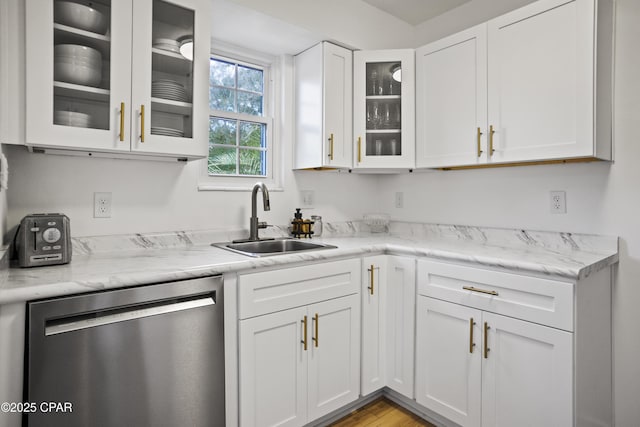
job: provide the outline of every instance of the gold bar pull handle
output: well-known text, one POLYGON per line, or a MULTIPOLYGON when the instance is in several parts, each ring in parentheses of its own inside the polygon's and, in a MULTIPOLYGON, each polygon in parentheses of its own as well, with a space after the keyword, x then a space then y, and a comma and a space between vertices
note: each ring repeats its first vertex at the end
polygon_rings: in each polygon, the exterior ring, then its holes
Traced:
POLYGON ((144 104, 140 107, 141 127, 140 142, 143 143, 145 142, 145 108, 144 104))
POLYGON ((308 345, 307 336, 307 316, 305 315, 303 319, 304 320, 301 320, 303 331, 303 340, 301 340, 301 343, 303 343, 303 347, 306 352, 307 350, 308 345))
POLYGON ((479 158, 483 152, 483 151, 481 148, 481 137, 483 134, 480 127, 478 127, 477 130, 477 157, 479 158))
POLYGON ((376 268, 373 264, 369 267, 371 268, 366 270, 369 272, 370 272, 370 286, 369 286, 366 288, 370 290, 370 295, 374 295, 374 270, 379 269, 377 266, 376 268))
POLYGON ((316 313, 313 320, 315 325, 315 337, 312 337, 312 341, 314 341, 316 349, 318 347, 319 341, 318 336, 319 324, 318 326, 319 321, 319 317, 318 313, 316 313))
POLYGON ((334 158, 334 135, 335 134, 331 133, 329 139, 330 145, 329 156, 330 160, 333 160, 334 158))
POLYGON ((487 322, 484 322, 484 350, 483 355, 486 360, 488 357, 488 353, 490 350, 488 347, 488 331, 490 328, 487 322))
POLYGON ((489 153, 491 157, 495 151, 493 144, 493 139, 495 131, 492 124, 491 126, 490 124, 489 133, 489 153))
POLYGON ((358 144, 357 142, 358 147, 358 151, 357 160, 359 164, 362 160, 361 159, 361 137, 358 137, 358 144))
POLYGON ((492 295, 494 296, 498 296, 499 295, 497 291, 483 290, 485 289, 476 288, 472 286, 463 286, 462 289, 474 292, 492 295))
POLYGON ((125 114, 125 103, 121 101, 120 108, 120 126, 119 139, 121 142, 124 141, 124 134, 125 114))
POLYGON ((474 327, 476 324, 476 323, 473 318, 470 318, 469 322, 470 332, 469 337, 470 335, 469 348, 469 352, 472 353, 475 346, 475 344, 473 341, 473 333, 474 327))

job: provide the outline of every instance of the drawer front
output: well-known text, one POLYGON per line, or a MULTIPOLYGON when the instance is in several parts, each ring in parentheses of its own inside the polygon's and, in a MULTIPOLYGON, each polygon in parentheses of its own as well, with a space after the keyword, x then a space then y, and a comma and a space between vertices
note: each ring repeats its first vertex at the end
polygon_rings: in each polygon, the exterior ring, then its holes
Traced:
POLYGON ((444 300, 484 310, 573 332, 573 302, 574 284, 513 274, 433 261, 418 260, 418 290, 419 294, 444 300))
POLYGON ((304 266, 244 274, 238 275, 239 303, 239 314, 241 319, 252 317, 339 297, 359 292, 361 260, 358 258, 304 266))

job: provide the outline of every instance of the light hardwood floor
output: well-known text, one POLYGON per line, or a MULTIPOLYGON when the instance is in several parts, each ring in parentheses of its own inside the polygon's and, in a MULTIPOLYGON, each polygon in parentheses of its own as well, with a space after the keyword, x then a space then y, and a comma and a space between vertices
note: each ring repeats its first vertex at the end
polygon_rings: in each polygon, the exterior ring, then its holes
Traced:
POLYGON ((425 421, 391 401, 384 398, 380 398, 359 409, 342 419, 330 425, 330 427, 353 427, 357 426, 372 427, 436 427, 432 424, 425 421))

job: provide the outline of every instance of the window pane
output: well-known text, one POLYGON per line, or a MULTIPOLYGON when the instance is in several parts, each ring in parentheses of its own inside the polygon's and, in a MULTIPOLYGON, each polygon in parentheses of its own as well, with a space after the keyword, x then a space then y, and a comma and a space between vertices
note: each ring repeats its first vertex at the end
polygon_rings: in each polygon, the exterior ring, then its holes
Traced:
POLYGON ((238 92, 238 113, 244 113, 258 116, 262 116, 262 96, 250 93, 242 92, 238 92))
POLYGON ((210 144, 215 144, 236 145, 236 130, 237 122, 234 120, 230 120, 215 118, 210 118, 209 141, 210 144))
POLYGON ((236 148, 228 148, 224 147, 210 146, 208 162, 208 174, 236 174, 236 148))
POLYGON ((240 163, 240 175, 266 175, 266 155, 264 151, 259 150, 239 149, 240 163))
POLYGON ((233 88, 235 87, 235 65, 230 63, 218 60, 211 59, 210 64, 210 85, 223 86, 233 88))
POLYGON ((240 122, 240 139, 239 143, 241 146, 258 147, 265 147, 264 128, 263 124, 256 123, 240 122))
POLYGON ((215 87, 211 87, 209 101, 211 109, 226 111, 235 111, 235 104, 234 100, 235 92, 234 90, 230 89, 215 87))
POLYGON ((246 67, 238 65, 238 88, 245 90, 262 93, 263 91, 263 71, 261 70, 246 67))

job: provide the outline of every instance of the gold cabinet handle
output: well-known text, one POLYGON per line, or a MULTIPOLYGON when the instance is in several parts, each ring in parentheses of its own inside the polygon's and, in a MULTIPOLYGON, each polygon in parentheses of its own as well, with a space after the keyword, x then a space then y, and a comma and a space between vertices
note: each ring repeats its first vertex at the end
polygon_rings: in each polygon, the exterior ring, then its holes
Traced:
POLYGON ((495 131, 492 124, 491 126, 490 124, 489 135, 489 153, 491 157, 495 151, 493 144, 493 138, 495 131))
POLYGON ((376 268, 373 264, 369 267, 371 268, 366 270, 369 272, 370 272, 370 286, 366 288, 370 290, 370 295, 374 295, 374 270, 380 268, 376 268))
POLYGON ((330 146, 330 151, 329 156, 330 160, 333 160, 334 158, 334 135, 335 134, 331 133, 329 138, 330 146))
POLYGON ((318 347, 319 341, 318 337, 319 325, 319 317, 318 313, 316 313, 313 320, 314 320, 315 328, 315 337, 312 337, 313 342, 314 341, 316 349, 318 347))
POLYGON ((145 107, 143 103, 140 108, 141 126, 141 130, 140 139, 141 143, 144 143, 145 141, 145 132, 144 128, 145 124, 145 107))
POLYGON ((119 139, 121 142, 124 141, 124 132, 125 112, 125 103, 121 101, 120 108, 120 126, 119 139))
POLYGON ((303 331, 303 340, 301 340, 301 343, 303 343, 303 347, 306 352, 307 350, 308 345, 307 342, 307 316, 305 315, 303 319, 304 320, 301 320, 303 331))
POLYGON ((361 161, 361 137, 358 137, 358 163, 362 162, 361 161))
POLYGON ((481 137, 483 134, 480 127, 478 127, 477 130, 477 157, 479 158, 483 152, 483 151, 481 148, 481 137))
POLYGON ((484 358, 487 359, 488 357, 488 353, 490 350, 488 347, 488 331, 490 328, 487 322, 484 322, 484 358))
POLYGON ((494 291, 491 290, 491 291, 473 287, 471 286, 463 286, 462 289, 470 291, 475 292, 497 296, 499 295, 498 292, 494 291))
POLYGON ((475 344, 473 341, 473 333, 474 327, 476 324, 476 323, 473 318, 470 318, 469 322, 470 332, 469 337, 470 335, 469 348, 469 352, 472 353, 475 346, 475 344))

